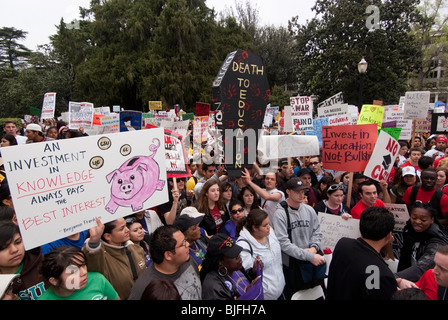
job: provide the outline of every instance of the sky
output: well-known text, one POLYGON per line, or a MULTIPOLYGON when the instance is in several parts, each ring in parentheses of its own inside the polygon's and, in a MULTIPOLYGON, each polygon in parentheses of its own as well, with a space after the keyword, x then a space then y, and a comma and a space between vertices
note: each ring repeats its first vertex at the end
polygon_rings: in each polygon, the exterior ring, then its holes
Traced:
MULTIPOLYGON (((90 0, 0 0, 0 27, 13 27, 28 32, 26 40, 20 42, 28 48, 32 50, 37 50, 37 46, 49 43, 49 36, 55 34, 57 30, 55 25, 59 25, 61 18, 66 22, 70 22, 75 19, 79 19, 79 7, 89 7, 90 0)), ((261 25, 271 25, 287 27, 288 21, 294 16, 299 15, 299 22, 303 23, 313 18, 314 14, 311 10, 316 0, 249 0, 258 11, 261 25)), ((235 7, 235 0, 207 0, 206 3, 209 7, 213 7, 218 12, 230 7, 235 7)), ((246 0, 238 0, 244 4, 246 0)))

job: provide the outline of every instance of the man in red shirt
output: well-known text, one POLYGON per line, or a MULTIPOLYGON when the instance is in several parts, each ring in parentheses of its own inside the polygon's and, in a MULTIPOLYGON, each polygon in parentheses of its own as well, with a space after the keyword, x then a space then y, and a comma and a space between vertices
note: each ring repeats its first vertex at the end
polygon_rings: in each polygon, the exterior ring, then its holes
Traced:
MULTIPOLYGON (((361 195, 361 200, 351 209, 350 213, 354 219, 360 219, 362 212, 366 209, 373 206, 385 208, 384 202, 378 198, 378 193, 377 188, 375 184, 372 180, 368 180, 363 182, 358 185, 359 194, 361 195)), ((383 189, 383 193, 389 198, 389 196, 387 192, 387 183, 381 183, 381 188, 383 189), (386 187, 383 187, 384 184, 386 187)))
MULTIPOLYGON (((402 199, 409 206, 417 200, 423 203, 431 202, 431 201, 435 195, 436 191, 440 193, 441 191, 436 189, 437 172, 433 169, 424 169, 421 174, 421 185, 417 187, 418 189, 415 198, 411 197, 413 186, 409 187, 405 192, 402 199)), ((438 214, 437 218, 442 225, 447 226, 448 224, 448 195, 442 192, 442 195, 440 195, 440 201, 432 206, 437 210, 438 214)))

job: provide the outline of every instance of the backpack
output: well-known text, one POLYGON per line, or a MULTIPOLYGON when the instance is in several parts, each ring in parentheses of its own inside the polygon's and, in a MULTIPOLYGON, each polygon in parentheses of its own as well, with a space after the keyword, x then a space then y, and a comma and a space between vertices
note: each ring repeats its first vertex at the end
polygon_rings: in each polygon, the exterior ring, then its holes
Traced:
MULTIPOLYGON (((440 203, 441 199, 444 194, 444 192, 440 190, 436 189, 430 201, 429 202, 433 208, 437 210, 438 213, 441 213, 441 208, 440 203)), ((410 198, 410 202, 411 206, 414 202, 415 204, 417 194, 420 187, 421 186, 413 186, 411 191, 410 198)))

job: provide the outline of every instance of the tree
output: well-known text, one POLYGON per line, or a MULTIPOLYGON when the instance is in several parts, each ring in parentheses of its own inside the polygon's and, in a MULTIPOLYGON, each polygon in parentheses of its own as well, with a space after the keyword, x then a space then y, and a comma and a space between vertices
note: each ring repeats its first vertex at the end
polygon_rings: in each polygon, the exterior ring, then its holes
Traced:
POLYGON ((360 85, 360 77, 357 69, 357 65, 363 56, 370 63, 365 77, 364 94, 364 103, 371 103, 375 100, 381 100, 386 104, 397 104, 400 96, 404 94, 409 73, 419 64, 420 52, 413 36, 410 32, 412 24, 420 21, 421 17, 416 8, 418 1, 414 0, 396 1, 344 0, 340 1, 332 0, 327 1, 317 0, 313 9, 317 16, 306 25, 299 25, 294 18, 290 25, 290 30, 296 34, 297 65, 301 72, 298 81, 300 86, 299 90, 301 95, 317 95, 321 101, 337 93, 342 91, 345 102, 358 105, 358 93, 360 85), (368 28, 368 23, 371 15, 366 9, 371 5, 376 5, 379 11, 379 28, 368 28))
POLYGON ((26 38, 27 32, 10 27, 4 27, 0 29, 0 69, 8 68, 12 70, 16 70, 20 67, 26 64, 27 59, 30 55, 31 51, 23 45, 18 42, 22 39, 26 38))

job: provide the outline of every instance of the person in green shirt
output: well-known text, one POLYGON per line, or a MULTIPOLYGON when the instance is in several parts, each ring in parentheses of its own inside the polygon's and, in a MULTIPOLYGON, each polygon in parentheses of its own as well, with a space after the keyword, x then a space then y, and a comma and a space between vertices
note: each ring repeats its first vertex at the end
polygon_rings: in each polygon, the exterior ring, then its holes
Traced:
POLYGON ((120 300, 118 294, 108 280, 100 273, 87 271, 86 261, 86 257, 83 251, 77 247, 69 246, 60 246, 55 248, 44 256, 41 268, 41 272, 43 276, 51 285, 44 294, 41 295, 38 300, 120 300))

